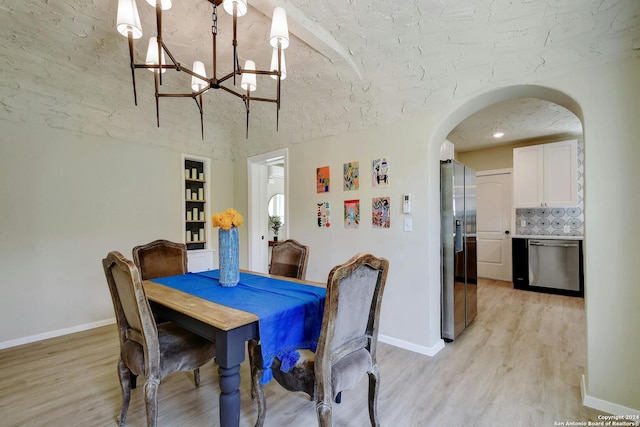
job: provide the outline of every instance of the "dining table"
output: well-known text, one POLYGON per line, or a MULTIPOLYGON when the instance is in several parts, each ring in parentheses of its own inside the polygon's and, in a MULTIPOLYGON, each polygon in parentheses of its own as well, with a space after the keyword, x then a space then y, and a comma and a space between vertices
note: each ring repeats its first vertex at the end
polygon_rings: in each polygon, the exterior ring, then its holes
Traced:
POLYGON ((160 318, 171 321, 190 331, 215 342, 216 352, 215 361, 218 366, 220 393, 219 397, 220 425, 224 427, 238 427, 240 418, 240 366, 245 359, 246 342, 252 339, 260 339, 265 370, 261 381, 266 384, 270 379, 271 361, 275 358, 296 358, 296 350, 304 348, 315 350, 321 327, 327 284, 241 270, 239 283, 231 287, 220 286, 218 270, 152 279, 143 281, 144 291, 155 315, 160 318))

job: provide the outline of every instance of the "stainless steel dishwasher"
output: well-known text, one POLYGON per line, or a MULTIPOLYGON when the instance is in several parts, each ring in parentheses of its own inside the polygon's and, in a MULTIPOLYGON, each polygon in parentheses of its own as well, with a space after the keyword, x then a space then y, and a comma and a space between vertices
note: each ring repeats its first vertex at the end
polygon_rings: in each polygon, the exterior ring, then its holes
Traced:
POLYGON ((580 242, 575 240, 531 239, 529 243, 529 286, 536 287, 581 292, 580 267, 580 242))

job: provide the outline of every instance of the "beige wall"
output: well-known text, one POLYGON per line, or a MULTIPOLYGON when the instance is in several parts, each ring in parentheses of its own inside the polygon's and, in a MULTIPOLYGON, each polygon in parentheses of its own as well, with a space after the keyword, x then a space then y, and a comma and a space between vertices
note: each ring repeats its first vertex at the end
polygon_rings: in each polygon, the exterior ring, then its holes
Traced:
POLYGON ((475 151, 457 152, 457 160, 475 170, 476 171, 481 171, 499 169, 507 169, 513 167, 513 145, 492 148, 475 151))
POLYGON ((482 171, 500 169, 508 169, 513 167, 513 148, 560 141, 577 138, 566 137, 560 138, 538 139, 533 141, 519 142, 493 148, 487 148, 474 151, 456 152, 456 159, 462 163, 470 167, 476 171, 482 171))
MULTIPOLYGON (((2 122, 0 137, 0 287, 0 344, 62 330, 78 328, 115 317, 100 262, 109 251, 118 250, 130 259, 133 246, 161 238, 183 242, 182 219, 183 170, 180 152, 101 137, 74 134, 66 131, 2 122)), ((212 160, 211 170, 214 183, 222 181, 229 185, 212 185, 213 211, 232 202, 234 185, 228 178, 233 170, 232 162, 212 160)))
POLYGON ((585 292, 587 319, 587 393, 595 399, 601 399, 640 411, 640 367, 637 356, 640 352, 640 289, 636 267, 640 226, 635 219, 640 217, 640 199, 637 189, 640 178, 640 145, 638 141, 640 130, 638 115, 640 108, 640 60, 636 59, 601 67, 558 81, 570 94, 574 93, 584 112, 585 178, 586 255, 585 292))

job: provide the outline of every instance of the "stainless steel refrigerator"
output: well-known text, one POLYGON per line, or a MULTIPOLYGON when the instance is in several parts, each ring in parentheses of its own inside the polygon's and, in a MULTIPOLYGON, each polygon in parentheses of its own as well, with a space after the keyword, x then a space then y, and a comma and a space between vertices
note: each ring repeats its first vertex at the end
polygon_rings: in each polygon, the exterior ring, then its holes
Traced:
POLYGON ((477 263, 476 240, 476 180, 475 171, 454 160, 441 161, 441 237, 442 259, 441 326, 442 338, 448 341, 454 340, 477 316, 477 263))

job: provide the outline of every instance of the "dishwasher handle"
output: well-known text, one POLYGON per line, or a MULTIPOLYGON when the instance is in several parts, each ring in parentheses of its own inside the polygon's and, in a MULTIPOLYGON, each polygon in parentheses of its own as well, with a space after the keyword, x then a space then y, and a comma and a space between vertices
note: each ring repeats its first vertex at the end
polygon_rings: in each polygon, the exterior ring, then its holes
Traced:
POLYGON ((554 247, 560 247, 569 248, 578 247, 578 243, 552 242, 544 242, 531 240, 530 242, 529 240, 529 245, 533 246, 554 247))

